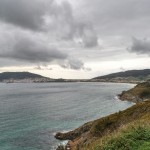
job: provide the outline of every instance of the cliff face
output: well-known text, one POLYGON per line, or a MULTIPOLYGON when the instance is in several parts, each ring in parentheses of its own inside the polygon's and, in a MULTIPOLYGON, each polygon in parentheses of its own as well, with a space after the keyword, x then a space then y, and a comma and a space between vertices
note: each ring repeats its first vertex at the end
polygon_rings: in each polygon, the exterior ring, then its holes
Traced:
MULTIPOLYGON (((55 137, 58 139, 63 140, 70 140, 67 145, 66 149, 75 150, 105 150, 106 143, 109 143, 107 136, 112 135, 110 141, 114 138, 114 134, 118 134, 118 131, 124 129, 122 128, 127 128, 127 132, 130 125, 131 123, 134 126, 130 128, 136 128, 136 126, 141 125, 142 127, 147 124, 149 125, 147 130, 150 131, 150 118, 149 120, 150 112, 150 84, 149 82, 145 82, 136 86, 132 89, 121 94, 120 93, 120 98, 124 100, 129 100, 134 102, 138 102, 137 104, 125 110, 99 119, 85 124, 82 126, 74 130, 67 133, 57 133, 55 137)), ((150 132, 149 131, 148 138, 150 142, 150 132)), ((120 134, 119 135, 119 136, 123 134, 124 134, 124 132, 120 134)), ((136 146, 138 146, 139 141, 138 141, 136 146)), ((133 142, 127 144, 132 147, 130 144, 133 142)), ((129 147, 128 149, 130 150, 133 149, 129 147)), ((122 148, 117 148, 117 150, 119 150, 122 148)), ((110 148, 109 148, 109 150, 114 150, 110 148)), ((140 138, 143 137, 142 135, 140 138)), ((110 144, 112 144, 111 141, 110 144)))
POLYGON ((120 95, 118 95, 121 100, 126 100, 131 101, 136 103, 139 102, 149 99, 150 95, 150 82, 143 82, 145 83, 141 83, 134 87, 134 88, 127 91, 123 91, 120 95))

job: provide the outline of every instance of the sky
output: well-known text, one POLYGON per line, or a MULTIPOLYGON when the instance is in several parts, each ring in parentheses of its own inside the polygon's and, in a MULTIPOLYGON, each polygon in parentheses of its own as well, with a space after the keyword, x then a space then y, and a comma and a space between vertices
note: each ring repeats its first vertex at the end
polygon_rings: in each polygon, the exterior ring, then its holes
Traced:
POLYGON ((0 0, 0 72, 11 71, 27 71, 43 75, 52 78, 81 79, 86 79, 115 72, 136 69, 149 69, 150 59, 150 8, 149 10, 150 0, 31 0, 0 0))

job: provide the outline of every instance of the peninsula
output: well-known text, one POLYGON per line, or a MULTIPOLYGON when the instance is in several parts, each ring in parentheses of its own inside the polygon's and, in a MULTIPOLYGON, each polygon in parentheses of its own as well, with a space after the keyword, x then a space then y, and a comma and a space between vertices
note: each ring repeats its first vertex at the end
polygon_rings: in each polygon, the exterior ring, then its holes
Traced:
POLYGON ((123 111, 118 112, 102 118, 89 122, 74 130, 67 133, 60 133, 60 132, 55 135, 56 138, 60 140, 69 140, 68 144, 64 147, 65 146, 60 146, 56 149, 59 150, 95 150, 149 150, 150 144, 150 118, 149 120, 150 112, 150 83, 148 80, 147 82, 139 84, 132 89, 128 91, 124 91, 123 93, 119 95, 120 99, 129 101, 136 102, 136 104, 129 108, 123 111))

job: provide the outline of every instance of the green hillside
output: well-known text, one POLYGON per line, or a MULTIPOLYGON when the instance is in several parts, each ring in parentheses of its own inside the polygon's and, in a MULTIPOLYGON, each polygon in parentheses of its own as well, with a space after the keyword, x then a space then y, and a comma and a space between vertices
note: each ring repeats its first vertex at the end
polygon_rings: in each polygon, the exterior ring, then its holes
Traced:
POLYGON ((118 80, 122 81, 120 80, 131 81, 145 81, 149 79, 150 79, 150 69, 145 69, 143 70, 132 70, 121 72, 114 73, 106 75, 93 78, 92 80, 108 81, 115 81, 117 80, 120 81, 118 80))
POLYGON ((2 72, 4 73, 0 73, 0 81, 12 79, 17 80, 25 79, 32 78, 30 79, 35 78, 46 78, 40 75, 35 74, 28 72, 2 72))

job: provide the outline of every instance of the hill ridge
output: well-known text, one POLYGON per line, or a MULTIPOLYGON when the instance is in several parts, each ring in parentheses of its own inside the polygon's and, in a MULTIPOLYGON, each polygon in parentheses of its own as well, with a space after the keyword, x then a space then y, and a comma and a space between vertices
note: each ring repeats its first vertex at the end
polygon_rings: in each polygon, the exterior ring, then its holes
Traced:
POLYGON ((150 75, 150 69, 145 69, 141 70, 131 70, 119 72, 107 74, 108 75, 99 76, 92 79, 102 79, 106 78, 121 77, 128 77, 133 76, 134 77, 138 77, 142 75, 142 76, 145 75, 145 76, 150 75))
POLYGON ((144 69, 142 70, 131 70, 119 72, 109 74, 101 76, 96 77, 91 79, 91 81, 102 82, 117 82, 132 83, 137 83, 146 81, 150 79, 150 69, 144 69))
POLYGON ((18 83, 23 82, 27 83, 30 82, 48 82, 53 80, 53 79, 46 77, 45 77, 41 75, 25 71, 23 72, 4 72, 0 73, 0 82, 9 83, 16 83, 20 82, 18 83))

